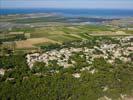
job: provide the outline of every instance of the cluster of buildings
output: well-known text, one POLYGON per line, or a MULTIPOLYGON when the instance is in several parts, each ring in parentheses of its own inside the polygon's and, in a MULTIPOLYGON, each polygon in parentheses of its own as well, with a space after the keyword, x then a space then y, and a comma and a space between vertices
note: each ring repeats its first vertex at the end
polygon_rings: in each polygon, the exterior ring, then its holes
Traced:
MULTIPOLYGON (((48 62, 52 60, 56 60, 58 65, 66 67, 70 66, 73 64, 68 64, 68 61, 73 52, 78 52, 82 51, 82 48, 62 48, 64 49, 60 49, 58 52, 58 50, 54 50, 48 51, 42 54, 39 53, 29 54, 26 56, 27 60, 27 62, 30 68, 32 68, 35 62, 44 62, 47 66, 48 64, 48 62)), ((74 63, 76 62, 71 61, 74 63)))
MULTIPOLYGON (((93 62, 94 58, 98 58, 102 57, 107 60, 106 61, 110 63, 114 63, 116 58, 124 62, 131 62, 133 59, 132 55, 133 51, 133 44, 132 39, 133 41, 133 36, 130 36, 122 38, 117 38, 121 42, 114 44, 116 43, 109 43, 111 44, 105 43, 103 43, 99 46, 95 46, 92 48, 85 47, 77 48, 72 47, 68 48, 63 48, 59 50, 54 50, 48 51, 44 53, 39 53, 27 54, 26 59, 27 57, 27 62, 30 68, 32 68, 35 62, 44 62, 47 66, 50 60, 56 60, 58 65, 60 66, 64 66, 64 68, 66 68, 72 66, 76 63, 75 61, 71 59, 71 65, 69 62, 71 56, 75 53, 81 52, 86 56, 86 60, 90 65, 93 62), (100 53, 93 53, 95 52, 99 51, 98 52, 100 51, 100 53)), ((79 55, 82 56, 84 55, 79 55)))

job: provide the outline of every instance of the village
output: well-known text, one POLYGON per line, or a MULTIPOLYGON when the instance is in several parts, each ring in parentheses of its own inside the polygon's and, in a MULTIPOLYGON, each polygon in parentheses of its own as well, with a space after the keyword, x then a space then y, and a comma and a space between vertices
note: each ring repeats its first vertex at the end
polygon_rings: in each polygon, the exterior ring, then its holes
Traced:
MULTIPOLYGON (((132 62, 133 58, 133 54, 132 56, 133 50, 133 36, 129 36, 125 37, 117 37, 117 40, 119 40, 119 43, 109 43, 111 44, 104 42, 99 43, 102 45, 98 46, 95 46, 94 44, 93 48, 89 48, 85 46, 86 47, 77 48, 71 47, 67 48, 63 48, 59 50, 53 50, 47 51, 43 53, 39 53, 27 54, 26 57, 28 66, 32 69, 32 66, 33 68, 35 62, 44 62, 48 67, 49 61, 55 60, 59 66, 63 66, 64 68, 68 68, 72 66, 76 63, 73 59, 69 59, 76 53, 80 53, 81 59, 84 58, 86 58, 86 62, 91 65, 94 59, 96 58, 100 58, 100 57, 104 58, 107 62, 111 64, 115 63, 115 60, 118 59, 123 62, 132 62)), ((84 70, 85 68, 81 69, 84 70)), ((79 75, 76 76, 79 77, 79 75)), ((88 67, 87 65, 86 68, 88 67)))

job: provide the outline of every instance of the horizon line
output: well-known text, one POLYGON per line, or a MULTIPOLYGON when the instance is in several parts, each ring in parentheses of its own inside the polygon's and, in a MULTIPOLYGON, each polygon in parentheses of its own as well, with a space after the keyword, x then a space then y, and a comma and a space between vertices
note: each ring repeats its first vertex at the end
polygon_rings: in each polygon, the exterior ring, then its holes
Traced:
POLYGON ((13 7, 15 8, 9 7, 1 7, 0 9, 89 9, 87 10, 92 9, 100 9, 98 10, 103 9, 114 10, 112 9, 117 10, 133 10, 133 8, 70 8, 56 7, 39 7, 41 8, 37 7, 25 7, 27 8, 19 7, 13 7))

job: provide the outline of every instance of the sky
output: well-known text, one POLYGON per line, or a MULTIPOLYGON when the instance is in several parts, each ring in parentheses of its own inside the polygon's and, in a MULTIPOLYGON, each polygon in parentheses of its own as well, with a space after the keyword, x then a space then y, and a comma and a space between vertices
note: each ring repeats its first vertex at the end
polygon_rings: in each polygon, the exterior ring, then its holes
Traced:
POLYGON ((116 9, 133 9, 133 0, 0 0, 0 8, 87 8, 89 9, 98 8, 113 9, 111 8, 116 9))

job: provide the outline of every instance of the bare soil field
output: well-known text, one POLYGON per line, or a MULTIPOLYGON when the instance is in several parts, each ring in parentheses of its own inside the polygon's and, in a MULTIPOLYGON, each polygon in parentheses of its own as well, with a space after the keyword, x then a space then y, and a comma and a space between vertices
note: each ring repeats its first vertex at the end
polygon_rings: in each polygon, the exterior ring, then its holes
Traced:
POLYGON ((20 41, 17 41, 16 44, 17 48, 37 48, 33 45, 37 44, 42 43, 58 43, 56 41, 45 38, 33 38, 29 39, 20 41))

